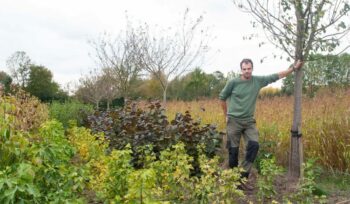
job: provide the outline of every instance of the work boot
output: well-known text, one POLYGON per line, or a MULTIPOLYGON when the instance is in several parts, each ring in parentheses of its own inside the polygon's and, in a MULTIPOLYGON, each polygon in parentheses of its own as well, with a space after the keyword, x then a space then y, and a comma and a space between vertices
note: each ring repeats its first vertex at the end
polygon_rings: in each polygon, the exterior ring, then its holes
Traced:
POLYGON ((245 191, 253 191, 254 189, 254 187, 250 185, 246 182, 240 182, 240 186, 239 184, 237 188, 240 190, 245 191))
POLYGON ((248 182, 249 172, 243 172, 241 173, 240 186, 239 184, 238 189, 245 191, 250 191, 254 190, 254 187, 248 184, 248 182), (242 180, 244 177, 246 181, 242 181, 242 180))

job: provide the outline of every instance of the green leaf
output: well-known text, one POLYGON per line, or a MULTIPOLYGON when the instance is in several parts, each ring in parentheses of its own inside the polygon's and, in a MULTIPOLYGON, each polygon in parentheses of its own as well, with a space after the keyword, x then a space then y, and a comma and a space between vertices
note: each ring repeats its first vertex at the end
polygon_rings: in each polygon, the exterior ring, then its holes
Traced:
POLYGON ((16 185, 13 189, 9 189, 4 192, 4 197, 8 199, 9 201, 14 202, 15 200, 14 201, 15 195, 16 193, 18 188, 17 187, 16 185))
POLYGON ((22 179, 27 182, 32 182, 35 176, 35 171, 33 170, 33 166, 29 164, 23 163, 21 163, 18 168, 17 171, 17 175, 22 179))
POLYGON ((338 28, 346 29, 346 24, 342 21, 338 24, 338 28))

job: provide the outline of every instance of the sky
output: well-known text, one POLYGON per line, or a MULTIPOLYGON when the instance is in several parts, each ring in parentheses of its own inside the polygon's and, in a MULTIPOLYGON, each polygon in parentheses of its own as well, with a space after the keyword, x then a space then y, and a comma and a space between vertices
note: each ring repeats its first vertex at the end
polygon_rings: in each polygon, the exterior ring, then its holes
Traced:
MULTIPOLYGON (((0 69, 8 72, 6 61, 15 51, 24 51, 35 64, 43 65, 52 71, 54 78, 62 87, 77 84, 79 78, 97 66, 91 56, 94 51, 87 41, 96 39, 104 32, 116 35, 125 28, 127 14, 134 24, 146 22, 151 25, 157 25, 164 27, 173 25, 180 20, 186 8, 190 10, 190 15, 193 19, 203 14, 204 18, 202 24, 207 27, 213 39, 209 44, 210 52, 201 67, 207 74, 216 71, 220 71, 226 75, 230 71, 239 72, 239 62, 244 58, 251 58, 254 62, 254 74, 259 75, 271 74, 285 69, 289 66, 290 62, 274 59, 273 54, 283 53, 268 44, 262 47, 258 46, 259 42, 265 39, 262 31, 253 29, 250 23, 252 17, 240 11, 233 5, 232 0, 0 0, 0 69), (250 34, 254 34, 259 37, 255 40, 244 40, 243 38, 250 34), (260 63, 261 58, 264 62, 260 63)), ((278 81, 273 86, 280 86, 282 81, 278 81)))

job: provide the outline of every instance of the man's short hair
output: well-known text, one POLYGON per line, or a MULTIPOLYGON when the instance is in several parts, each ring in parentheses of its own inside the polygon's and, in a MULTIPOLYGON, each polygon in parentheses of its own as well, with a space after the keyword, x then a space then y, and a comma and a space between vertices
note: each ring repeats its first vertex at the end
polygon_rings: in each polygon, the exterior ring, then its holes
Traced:
POLYGON ((243 63, 246 64, 250 63, 252 66, 253 69, 253 63, 251 59, 247 58, 246 58, 244 59, 240 62, 240 67, 242 70, 242 65, 243 63))

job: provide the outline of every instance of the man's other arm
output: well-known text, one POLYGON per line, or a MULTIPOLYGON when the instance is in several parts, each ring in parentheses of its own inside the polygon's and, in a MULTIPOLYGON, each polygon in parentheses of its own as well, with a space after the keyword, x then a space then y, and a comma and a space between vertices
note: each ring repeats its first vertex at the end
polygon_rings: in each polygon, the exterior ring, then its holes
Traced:
POLYGON ((223 109, 224 114, 225 118, 225 122, 227 118, 227 105, 225 100, 220 100, 222 109, 223 109))

